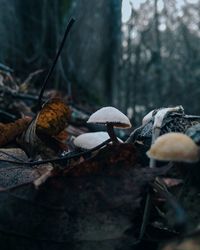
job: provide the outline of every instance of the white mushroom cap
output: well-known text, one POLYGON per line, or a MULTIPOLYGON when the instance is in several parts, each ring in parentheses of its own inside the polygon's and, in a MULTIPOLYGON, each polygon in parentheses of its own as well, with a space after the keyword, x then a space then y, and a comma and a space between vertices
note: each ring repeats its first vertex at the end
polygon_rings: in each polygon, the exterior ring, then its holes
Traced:
POLYGON ((107 132, 90 132, 92 133, 88 133, 82 134, 75 138, 73 142, 75 146, 84 149, 91 149, 99 145, 110 138, 107 132))
MULTIPOLYGON (((91 133, 86 133, 82 134, 75 138, 73 142, 75 146, 80 148, 88 150, 93 148, 99 145, 110 138, 107 132, 89 132, 91 133)), ((122 142, 124 142, 123 141, 118 138, 119 141, 122 142)))
POLYGON ((90 116, 87 122, 88 123, 104 124, 108 123, 112 123, 114 127, 125 128, 130 128, 131 126, 131 124, 129 118, 120 111, 117 109, 113 107, 104 107, 98 110, 90 116))
POLYGON ((199 149, 197 145, 195 144, 191 138, 184 134, 172 132, 163 135, 157 138, 155 142, 147 153, 148 157, 151 158, 162 161, 170 161, 189 162, 197 162, 199 159, 199 149))

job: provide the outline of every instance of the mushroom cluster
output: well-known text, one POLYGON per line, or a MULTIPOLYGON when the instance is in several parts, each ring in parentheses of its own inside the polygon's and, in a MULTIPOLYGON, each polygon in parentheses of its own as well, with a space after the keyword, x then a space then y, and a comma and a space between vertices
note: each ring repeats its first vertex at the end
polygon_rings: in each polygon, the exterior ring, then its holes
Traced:
POLYGON ((119 128, 125 129, 131 127, 131 124, 129 118, 120 111, 114 107, 103 107, 92 114, 89 118, 87 122, 87 123, 100 124, 106 125, 107 131, 108 132, 96 132, 86 133, 78 136, 74 141, 74 145, 79 148, 86 150, 89 150, 99 145, 110 138, 113 144, 114 143, 120 143, 123 141, 118 138, 117 138, 115 133, 114 131, 114 127, 119 128))
POLYGON ((149 166, 154 168, 156 165, 156 160, 163 161, 195 162, 200 161, 200 147, 199 149, 200 141, 200 123, 196 121, 200 120, 200 117, 198 116, 185 115, 182 105, 178 106, 166 108, 155 109, 146 114, 142 120, 142 125, 138 128, 133 131, 127 140, 127 142, 144 142, 145 146, 148 146, 149 150, 147 151, 147 155, 150 159, 149 166))
MULTIPOLYGON (((155 141, 152 139, 152 144, 150 148, 147 152, 147 156, 152 160, 169 161, 196 162, 200 160, 200 149, 190 137, 182 133, 171 132, 160 136, 159 135, 154 137, 155 141)), ((114 107, 108 106, 110 107, 104 107, 98 110, 91 115, 86 123, 98 124, 102 124, 106 126, 107 132, 92 132, 83 134, 74 139, 74 145, 78 148, 85 150, 89 150, 96 147, 104 142, 110 138, 112 143, 119 143, 123 142, 115 135, 114 128, 120 128, 124 129, 132 127, 130 121, 128 117, 120 111, 114 107)), ((163 120, 167 113, 172 112, 178 112, 183 111, 182 105, 175 107, 169 108, 165 108, 158 110, 152 110, 143 118, 142 125, 143 126, 149 122, 155 115, 154 120, 153 128, 161 128, 163 120)))
POLYGON ((118 143, 119 142, 116 136, 114 131, 114 127, 119 128, 125 129, 131 127, 131 124, 129 118, 120 111, 117 109, 113 107, 104 107, 98 110, 90 116, 87 122, 88 123, 98 124, 102 124, 106 125, 107 130, 108 134, 113 142, 116 143, 118 143))

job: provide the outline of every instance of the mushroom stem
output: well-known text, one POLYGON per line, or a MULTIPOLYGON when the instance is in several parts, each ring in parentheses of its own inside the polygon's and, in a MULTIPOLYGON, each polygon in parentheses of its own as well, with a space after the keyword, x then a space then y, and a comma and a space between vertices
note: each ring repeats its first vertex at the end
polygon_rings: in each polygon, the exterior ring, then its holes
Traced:
POLYGON ((119 142, 116 136, 114 131, 113 124, 109 123, 107 123, 107 132, 111 139, 113 143, 119 143, 119 142))

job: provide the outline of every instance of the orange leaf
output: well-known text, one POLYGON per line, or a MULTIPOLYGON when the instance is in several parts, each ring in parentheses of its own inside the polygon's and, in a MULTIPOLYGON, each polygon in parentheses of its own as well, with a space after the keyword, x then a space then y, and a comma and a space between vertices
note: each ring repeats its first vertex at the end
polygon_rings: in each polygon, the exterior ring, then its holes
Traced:
POLYGON ((58 147, 63 151, 68 151, 67 138, 68 140, 68 134, 66 130, 61 131, 59 134, 58 133, 55 137, 54 135, 53 137, 56 141, 58 147))
POLYGON ((67 131, 65 130, 62 131, 54 137, 60 142, 64 142, 63 143, 67 141, 68 135, 67 131))
POLYGON ((70 118, 71 114, 70 108, 61 100, 57 98, 56 98, 47 102, 43 107, 38 116, 36 127, 36 131, 39 133, 43 133, 45 134, 52 135, 50 136, 56 135, 62 131, 66 126, 67 122, 70 118))
POLYGON ((25 117, 23 118, 18 120, 14 122, 6 124, 0 123, 0 146, 4 145, 12 141, 13 140, 24 131, 27 127, 31 120, 31 118, 29 117, 25 117))

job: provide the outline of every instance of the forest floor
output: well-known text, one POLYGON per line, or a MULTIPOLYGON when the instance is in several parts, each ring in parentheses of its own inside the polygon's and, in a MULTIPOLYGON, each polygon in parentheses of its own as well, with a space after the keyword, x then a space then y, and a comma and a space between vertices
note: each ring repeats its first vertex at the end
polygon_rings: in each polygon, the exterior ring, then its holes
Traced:
MULTIPOLYGON (((45 92, 42 105, 38 105, 38 92, 31 83, 32 79, 39 71, 31 75, 23 82, 15 78, 10 72, 0 71, 0 129, 1 133, 0 142, 0 242, 1 250, 14 249, 50 249, 54 250, 61 249, 102 249, 121 249, 125 250, 134 249, 191 250, 200 249, 199 214, 200 209, 199 190, 199 163, 177 163, 159 162, 156 167, 150 168, 146 152, 151 145, 148 137, 142 136, 143 129, 134 141, 111 143, 111 139, 106 140, 98 145, 88 148, 78 148, 74 144, 74 139, 81 134, 106 130, 105 126, 86 123, 93 110, 88 103, 72 102, 69 97, 54 89, 45 92)), ((126 140, 134 129, 127 129, 128 132, 118 133, 122 140, 126 140)), ((153 116, 146 128, 152 124, 153 116)))

